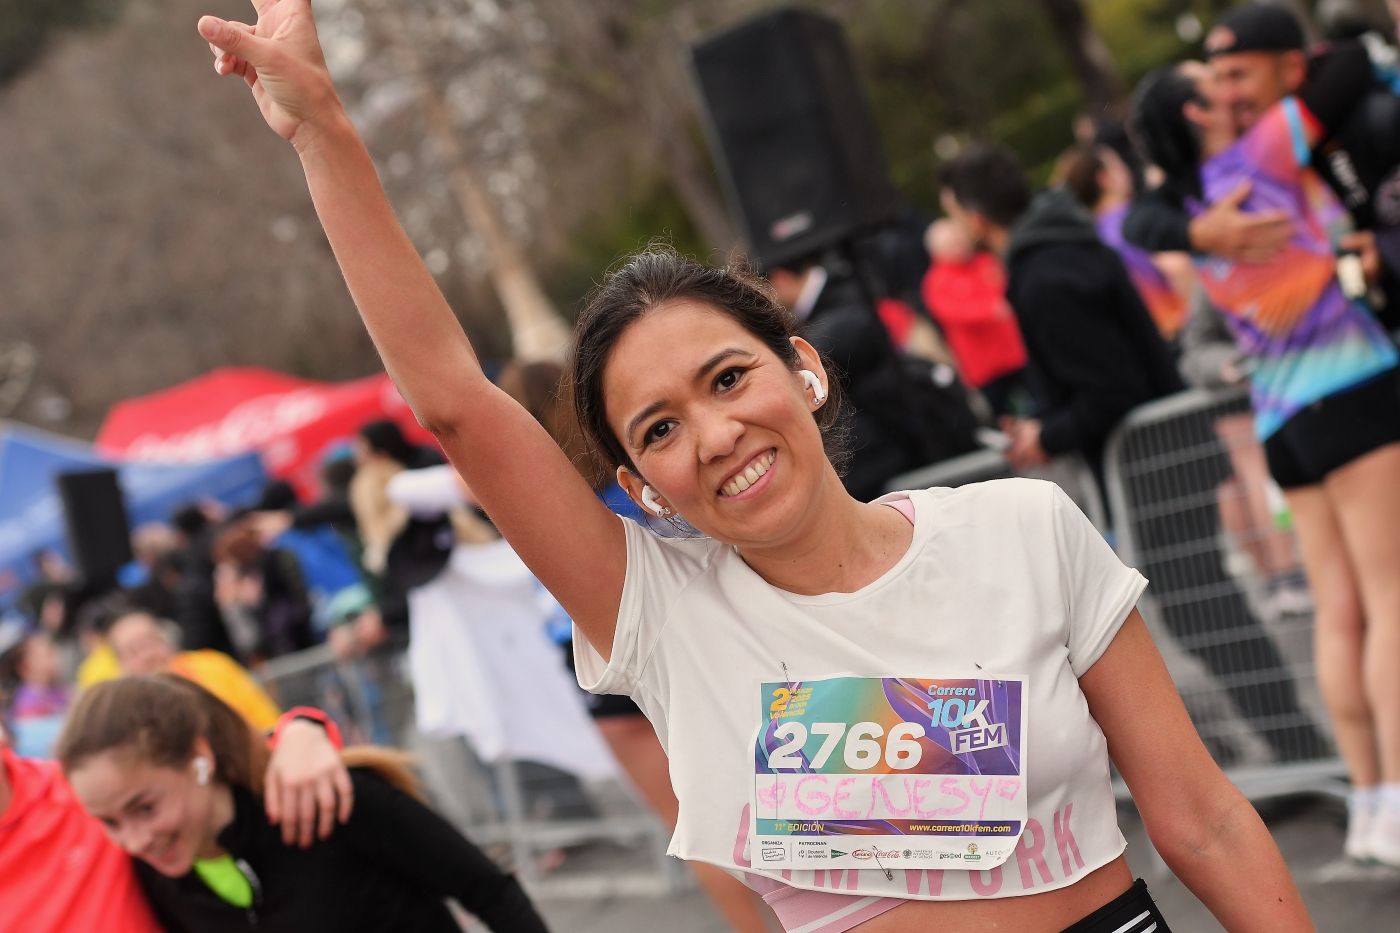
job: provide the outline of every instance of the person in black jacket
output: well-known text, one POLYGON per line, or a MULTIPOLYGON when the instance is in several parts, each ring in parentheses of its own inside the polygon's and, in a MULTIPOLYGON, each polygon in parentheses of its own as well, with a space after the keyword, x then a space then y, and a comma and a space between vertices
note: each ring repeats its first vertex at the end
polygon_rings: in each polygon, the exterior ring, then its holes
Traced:
POLYGON ((212 649, 242 659, 235 646, 215 595, 215 562, 212 555, 213 543, 219 529, 204 505, 192 503, 177 510, 170 518, 180 544, 172 556, 170 597, 173 603, 173 618, 181 632, 181 646, 187 650, 212 649))
POLYGON ((547 929, 517 882, 417 799, 412 777, 389 751, 351 748, 342 753, 349 766, 355 806, 348 820, 327 839, 308 849, 292 846, 260 815, 266 747, 235 712, 201 687, 175 676, 158 675, 105 682, 86 691, 75 706, 58 746, 58 758, 80 802, 136 860, 139 881, 161 924, 172 933, 210 933, 254 929, 272 931, 460 931, 444 899, 451 898, 498 932, 541 933, 547 929))
POLYGON ((943 208, 978 243, 1003 256, 1007 269, 1007 297, 1019 320, 1028 353, 1039 418, 1003 422, 1013 441, 1006 455, 1019 468, 1034 466, 1056 455, 1079 452, 1101 478, 1103 447, 1113 429, 1131 409, 1183 387, 1168 350, 1118 255, 1099 239, 1092 217, 1066 192, 1055 188, 1032 200, 1019 159, 1005 147, 989 146, 970 150, 944 166, 941 178, 943 208))

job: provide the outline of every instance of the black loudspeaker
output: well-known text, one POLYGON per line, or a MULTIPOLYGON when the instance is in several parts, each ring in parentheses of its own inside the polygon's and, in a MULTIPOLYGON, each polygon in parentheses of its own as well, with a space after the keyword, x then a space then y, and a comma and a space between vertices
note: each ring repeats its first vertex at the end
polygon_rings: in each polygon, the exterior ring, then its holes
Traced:
POLYGON ((759 16, 692 46, 694 77, 704 106, 710 143, 725 183, 732 211, 742 220, 754 260, 765 266, 783 265, 821 251, 897 214, 902 202, 891 181, 872 117, 860 88, 840 24, 825 16, 797 9, 782 9, 759 16))
POLYGON ((118 570, 133 559, 129 521, 117 473, 111 469, 95 469, 58 474, 56 481, 65 516, 68 544, 75 568, 85 585, 113 581, 118 570))

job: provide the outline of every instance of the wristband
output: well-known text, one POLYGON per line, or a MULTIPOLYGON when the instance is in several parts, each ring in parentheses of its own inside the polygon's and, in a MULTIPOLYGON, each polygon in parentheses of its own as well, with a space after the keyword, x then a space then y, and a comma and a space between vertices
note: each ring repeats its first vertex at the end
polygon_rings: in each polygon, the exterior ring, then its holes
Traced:
POLYGON ((291 709, 281 716, 268 742, 269 749, 275 750, 279 744, 282 733, 288 724, 299 719, 314 722, 322 727, 335 750, 343 750, 344 744, 340 730, 332 718, 322 710, 307 706, 299 706, 291 709))

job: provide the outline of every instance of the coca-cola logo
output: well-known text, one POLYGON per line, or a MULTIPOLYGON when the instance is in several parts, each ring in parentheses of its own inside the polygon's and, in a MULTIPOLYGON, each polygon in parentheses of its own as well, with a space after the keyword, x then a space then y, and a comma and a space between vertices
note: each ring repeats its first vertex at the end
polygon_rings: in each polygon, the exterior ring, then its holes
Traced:
POLYGON ((883 850, 857 849, 851 853, 856 859, 867 860, 872 858, 883 859, 892 859, 900 857, 900 852, 896 850, 883 850))
POLYGON ((180 462, 204 460, 255 450, 324 417, 328 406, 322 389, 303 389, 287 393, 260 397, 240 404, 218 421, 186 432, 165 436, 152 433, 141 435, 127 447, 124 455, 133 460, 180 462))

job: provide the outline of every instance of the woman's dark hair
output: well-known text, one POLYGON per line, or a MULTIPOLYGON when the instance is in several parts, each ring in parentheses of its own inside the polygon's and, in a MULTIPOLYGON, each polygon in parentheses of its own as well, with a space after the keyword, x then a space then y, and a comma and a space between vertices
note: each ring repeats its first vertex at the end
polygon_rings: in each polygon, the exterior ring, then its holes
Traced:
POLYGON ((1184 193, 1201 196, 1199 172, 1202 149, 1199 131, 1185 116, 1183 109, 1188 102, 1204 103, 1193 79, 1177 65, 1160 67, 1149 73, 1138 85, 1133 94, 1128 125, 1129 135, 1146 161, 1159 167, 1171 183, 1184 193))
POLYGON ((362 426, 358 433, 372 451, 385 455, 405 466, 413 466, 417 451, 413 445, 406 439, 398 425, 388 418, 369 422, 362 426))
MULTIPOLYGON (((602 379, 610 354, 623 332, 635 321, 667 302, 684 299, 700 302, 729 317, 758 339, 795 372, 799 367, 799 356, 789 340, 796 333, 792 316, 776 300, 766 283, 747 266, 736 262, 717 268, 693 261, 664 246, 654 246, 629 257, 613 268, 592 294, 578 320, 570 381, 578 421, 597 460, 610 471, 619 466, 635 469, 625 449, 608 424, 602 379)), ((840 377, 824 359, 828 374, 828 398, 813 414, 823 435, 827 455, 840 473, 849 461, 840 377)))
POLYGON ((1092 212, 1104 194, 1099 177, 1105 167, 1102 147, 1094 144, 1075 146, 1068 150, 1057 160, 1054 177, 1074 198, 1077 202, 1092 212))

